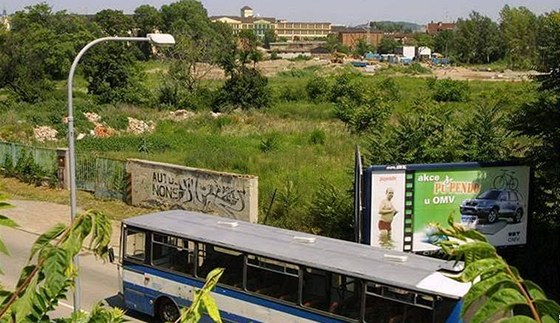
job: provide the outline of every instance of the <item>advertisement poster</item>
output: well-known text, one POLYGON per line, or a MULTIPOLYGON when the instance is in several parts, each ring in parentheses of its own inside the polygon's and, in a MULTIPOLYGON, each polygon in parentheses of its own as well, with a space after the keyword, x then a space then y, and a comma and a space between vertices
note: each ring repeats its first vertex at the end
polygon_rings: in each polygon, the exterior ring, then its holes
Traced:
POLYGON ((405 197, 405 171, 383 171, 374 173, 372 175, 370 222, 370 230, 371 236, 370 245, 395 250, 403 250, 404 223, 405 197))
POLYGON ((455 222, 462 223, 484 234, 493 246, 505 246, 526 244, 529 185, 529 168, 525 166, 501 166, 499 167, 483 167, 459 170, 448 169, 418 170, 414 171, 413 210, 413 230, 414 234, 413 251, 421 251, 434 250, 438 248, 435 244, 441 238, 433 234, 436 223, 447 227, 447 219, 451 215, 455 222))

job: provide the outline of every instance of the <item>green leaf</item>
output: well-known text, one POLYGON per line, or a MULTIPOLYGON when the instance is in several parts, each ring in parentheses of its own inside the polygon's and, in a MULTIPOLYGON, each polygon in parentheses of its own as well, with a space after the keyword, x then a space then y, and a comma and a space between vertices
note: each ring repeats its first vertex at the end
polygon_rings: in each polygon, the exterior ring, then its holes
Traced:
POLYGON ((16 222, 9 218, 3 215, 0 215, 0 225, 3 226, 14 228, 14 227, 18 227, 18 225, 16 222))
POLYGON ((95 255, 99 257, 104 260, 106 260, 108 256, 108 249, 107 247, 110 243, 112 231, 112 226, 109 220, 106 215, 101 212, 91 210, 87 211, 93 216, 93 224, 91 232, 92 237, 91 238, 89 248, 94 251, 95 255))
POLYGON ((30 280, 26 288, 24 288, 22 294, 20 294, 18 299, 15 301, 11 307, 12 313, 14 313, 16 317, 16 321, 19 322, 24 321, 24 318, 28 316, 31 312, 36 296, 36 290, 38 282, 38 275, 34 275, 30 280))
POLYGON ((461 275, 462 281, 466 282, 470 282, 474 281, 477 277, 482 276, 493 273, 498 271, 502 271, 506 269, 507 265, 503 260, 494 258, 489 258, 485 259, 478 260, 468 265, 467 266, 461 275))
POLYGON ((222 322, 219 310, 217 305, 213 297, 211 297, 209 293, 207 293, 202 295, 202 301, 205 308, 208 314, 214 322, 218 322, 220 323, 222 322))
POLYGON ((29 265, 27 266, 26 266, 21 270, 20 277, 17 284, 16 283, 16 288, 21 286, 33 271, 36 267, 35 265, 29 265))
POLYGON ((509 318, 505 318, 498 321, 500 323, 533 323, 538 322, 532 318, 525 316, 518 315, 518 316, 511 317, 509 318))
POLYGON ((511 309, 516 305, 527 304, 527 301, 521 293, 517 289, 507 288, 504 288, 495 293, 494 293, 490 299, 482 305, 480 309, 478 309, 472 319, 473 322, 482 322, 491 321, 496 313, 503 311, 507 311, 511 309))
POLYGON ((9 291, 5 290, 0 290, 0 304, 4 304, 6 300, 10 298, 11 297, 13 293, 9 291))
MULTIPOLYGON (((9 252, 7 247, 2 239, 0 239, 0 252, 4 254, 9 256, 9 252)), ((3 272, 2 273, 3 275, 3 272)))
POLYGON ((552 300, 546 299, 536 299, 538 300, 534 300, 534 303, 537 308, 538 311, 541 316, 548 315, 552 316, 553 317, 558 317, 560 314, 560 308, 559 304, 552 300))
POLYGON ((34 257, 36 253, 44 248, 51 243, 51 241, 57 238, 67 229, 66 225, 60 223, 57 224, 51 229, 37 238, 35 242, 32 247, 30 256, 29 261, 34 257))
POLYGON ((541 316, 541 322, 544 323, 557 323, 556 318, 556 316, 550 317, 552 316, 545 315, 547 316, 541 316))
POLYGON ((45 261, 43 267, 43 271, 49 274, 46 277, 44 284, 45 288, 48 289, 51 294, 58 295, 64 288, 70 284, 69 279, 66 274, 66 270, 71 264, 72 258, 67 251, 60 248, 53 248, 49 254, 48 258, 45 261))
POLYGON ((469 309, 474 302, 478 301, 480 297, 486 296, 489 298, 497 291, 501 288, 506 287, 514 288, 517 286, 515 284, 507 274, 503 273, 499 273, 479 282, 473 285, 463 299, 464 303, 462 310, 463 316, 469 309))
POLYGON ((525 286, 529 294, 533 300, 544 299, 546 299, 546 296, 544 292, 538 285, 533 282, 529 280, 524 280, 523 283, 525 286))

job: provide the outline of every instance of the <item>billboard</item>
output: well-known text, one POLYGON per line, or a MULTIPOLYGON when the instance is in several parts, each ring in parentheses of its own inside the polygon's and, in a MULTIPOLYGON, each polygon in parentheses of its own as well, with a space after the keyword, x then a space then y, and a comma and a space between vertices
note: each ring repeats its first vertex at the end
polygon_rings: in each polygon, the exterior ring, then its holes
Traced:
POLYGON ((530 174, 530 167, 510 164, 493 164, 461 163, 451 164, 381 166, 372 166, 365 173, 366 187, 364 227, 364 239, 368 244, 396 250, 411 251, 423 251, 438 250, 437 243, 441 237, 434 234, 437 224, 447 227, 447 218, 451 215, 454 221, 477 230, 485 235, 493 246, 504 246, 523 245, 527 241, 528 205, 530 174), (389 228, 384 221, 392 220, 389 228), (387 210, 386 214, 382 210, 383 205, 387 210), (393 217, 386 215, 393 212, 393 217))

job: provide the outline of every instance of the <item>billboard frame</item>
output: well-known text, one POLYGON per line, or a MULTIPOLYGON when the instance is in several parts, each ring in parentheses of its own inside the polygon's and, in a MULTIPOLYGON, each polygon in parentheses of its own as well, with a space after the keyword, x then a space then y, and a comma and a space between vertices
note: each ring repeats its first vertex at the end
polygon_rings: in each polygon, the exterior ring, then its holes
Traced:
MULTIPOLYGON (((414 174, 419 171, 472 171, 483 168, 510 167, 528 167, 528 174, 526 212, 525 242, 521 244, 503 245, 497 246, 497 248, 517 248, 522 247, 528 244, 530 239, 530 231, 533 215, 530 201, 533 196, 533 187, 532 183, 534 176, 533 168, 516 161, 506 161, 502 162, 470 162, 448 163, 420 164, 372 165, 363 170, 363 188, 362 203, 363 209, 360 228, 361 232, 361 238, 360 242, 364 244, 372 245, 372 209, 374 206, 372 202, 372 191, 374 174, 386 172, 399 171, 404 172, 406 177, 406 185, 405 198, 408 207, 414 208, 414 193, 406 193, 413 192, 415 179, 414 174)), ((403 236, 409 235, 413 236, 414 232, 412 229, 413 219, 408 220, 408 227, 405 219, 403 236)), ((412 242, 408 248, 405 242, 401 251, 423 253, 431 253, 423 251, 417 251, 413 249, 412 242)))

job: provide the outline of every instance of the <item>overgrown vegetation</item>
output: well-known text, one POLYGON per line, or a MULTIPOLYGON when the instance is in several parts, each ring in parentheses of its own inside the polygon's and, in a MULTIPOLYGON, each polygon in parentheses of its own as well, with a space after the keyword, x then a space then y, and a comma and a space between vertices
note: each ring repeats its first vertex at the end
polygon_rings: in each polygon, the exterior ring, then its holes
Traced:
POLYGON ((547 297, 545 292, 536 284, 530 280, 522 278, 517 269, 509 264, 499 255, 494 247, 489 243, 484 235, 475 230, 466 229, 460 225, 453 223, 453 217, 449 217, 449 229, 440 228, 438 234, 442 234, 452 239, 439 242, 443 251, 454 259, 465 261, 465 269, 457 279, 462 282, 472 283, 473 285, 463 299, 463 305, 461 309, 461 316, 465 321, 480 322, 496 321, 527 322, 554 322, 560 312, 560 305, 547 297))
MULTIPOLYGON (((115 48, 114 62, 126 65, 114 69, 115 73, 89 72, 86 59, 74 87, 77 133, 88 134, 94 127, 84 118, 83 112, 97 112, 113 127, 123 127, 126 115, 157 122, 154 132, 136 136, 119 129, 115 136, 106 138, 87 137, 77 142, 79 152, 100 152, 107 156, 121 159, 134 157, 222 171, 259 175, 259 212, 269 224, 343 238, 350 238, 352 229, 343 224, 350 219, 347 191, 352 187, 352 154, 355 143, 366 148, 366 164, 518 160, 532 166, 535 171, 532 230, 539 228, 545 231, 532 234, 527 250, 532 256, 548 250, 541 268, 534 268, 521 255, 509 255, 514 262, 525 262, 520 268, 540 282, 555 278, 552 291, 558 297, 559 275, 548 272, 548 268, 560 268, 558 250, 549 250, 544 237, 559 236, 560 180, 558 120, 559 102, 559 56, 560 14, 554 11, 537 18, 538 35, 523 27, 534 18, 525 10, 504 8, 500 25, 477 13, 459 21, 456 31, 433 38, 434 44, 460 62, 483 63, 504 59, 513 66, 536 65, 542 73, 537 87, 533 82, 508 83, 504 82, 456 81, 403 77, 396 73, 422 74, 419 64, 369 77, 351 70, 291 69, 270 78, 263 77, 256 66, 262 55, 256 49, 259 40, 246 31, 234 38, 227 26, 210 22, 202 5, 195 0, 184 0, 155 10, 145 7, 137 13, 132 26, 120 26, 116 23, 132 23, 116 12, 103 12, 91 23, 65 13, 53 14, 47 5, 34 6, 14 16, 14 31, 0 34, 0 85, 3 89, 0 101, 0 135, 11 140, 31 142, 33 126, 48 125, 58 130, 60 140, 65 134, 65 87, 64 78, 70 60, 81 47, 93 38, 135 28, 177 32, 177 48, 159 51, 160 60, 154 63, 150 52, 136 46, 115 48), (202 76, 212 64, 220 66, 225 73, 226 80, 204 80, 202 76), (196 113, 183 120, 169 117, 168 110, 186 109, 196 113), (52 48, 46 45, 51 36, 61 34, 64 41, 52 48), (139 89, 146 84, 155 89, 138 98, 139 89), (515 51, 519 39, 529 39, 523 51, 515 51), (141 84, 136 83, 135 75, 146 75, 141 84), (128 68, 139 68, 138 74, 128 74, 128 68)), ((346 51, 330 36, 326 45, 333 51, 346 51)), ((380 50, 387 51, 396 45, 387 40, 380 50)), ((99 59, 99 50, 89 60, 99 59)), ((417 42, 427 41, 419 36, 417 42)))

